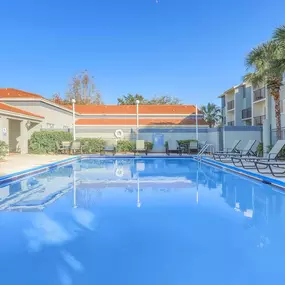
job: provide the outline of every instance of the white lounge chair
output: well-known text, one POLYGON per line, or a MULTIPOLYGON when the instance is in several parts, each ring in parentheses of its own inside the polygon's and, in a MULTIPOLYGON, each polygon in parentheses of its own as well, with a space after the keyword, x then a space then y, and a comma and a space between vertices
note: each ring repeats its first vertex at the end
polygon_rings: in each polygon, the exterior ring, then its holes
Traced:
POLYGON ((256 162, 271 162, 276 161, 278 156, 285 145, 285 140, 278 140, 269 153, 267 154, 263 157, 250 156, 246 157, 242 157, 232 156, 231 159, 234 165, 240 167, 240 166, 246 169, 257 169, 257 165, 256 162))

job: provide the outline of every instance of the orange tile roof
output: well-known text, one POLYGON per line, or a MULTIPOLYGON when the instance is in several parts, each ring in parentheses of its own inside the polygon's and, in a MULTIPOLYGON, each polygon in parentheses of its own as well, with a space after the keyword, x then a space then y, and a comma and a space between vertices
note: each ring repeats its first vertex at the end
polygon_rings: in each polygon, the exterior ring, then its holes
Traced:
POLYGON ((33 98, 44 99, 43 97, 37 94, 32 93, 21 90, 16 89, 12 88, 0 88, 0 98, 33 98))
MULTIPOLYGON (((107 126, 114 125, 119 125, 123 126, 125 125, 129 126, 132 125, 136 125, 136 119, 133 119, 123 118, 121 119, 79 119, 76 121, 76 125, 109 125, 107 126)), ((140 119, 139 122, 140 125, 195 125, 196 123, 195 119, 189 119, 185 118, 187 119, 140 119)), ((199 125, 207 125, 203 118, 198 120, 199 125)))
MULTIPOLYGON (((136 105, 75 105, 75 111, 82 114, 136 114, 136 105)), ((196 112, 196 107, 193 105, 139 105, 139 113, 142 114, 192 114, 196 112)))
POLYGON ((23 115, 25 115, 38 118, 44 118, 44 117, 27 111, 11 106, 3 103, 0 103, 0 111, 2 110, 11 112, 23 115))

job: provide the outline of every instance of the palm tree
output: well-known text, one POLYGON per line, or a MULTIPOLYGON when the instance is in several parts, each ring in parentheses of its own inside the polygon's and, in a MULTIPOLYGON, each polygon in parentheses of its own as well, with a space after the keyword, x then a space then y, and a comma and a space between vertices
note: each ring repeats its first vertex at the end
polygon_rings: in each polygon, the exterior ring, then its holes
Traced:
POLYGON ((255 48, 247 55, 246 60, 246 65, 248 69, 253 69, 253 72, 249 73, 244 76, 244 80, 250 83, 254 86, 266 85, 271 96, 273 97, 275 105, 275 112, 276 122, 277 138, 281 140, 281 121, 280 98, 280 89, 282 85, 283 75, 280 65, 280 52, 279 45, 277 41, 270 41, 260 45, 255 48))
POLYGON ((279 53, 278 51, 277 67, 279 67, 281 71, 281 72, 285 72, 285 25, 282 26, 276 29, 273 35, 273 39, 277 42, 279 53))
POLYGON ((204 119, 208 124, 211 129, 213 127, 220 122, 221 116, 221 111, 219 107, 213 103, 208 103, 205 107, 205 105, 200 106, 202 107, 200 108, 203 113, 204 117, 204 119))

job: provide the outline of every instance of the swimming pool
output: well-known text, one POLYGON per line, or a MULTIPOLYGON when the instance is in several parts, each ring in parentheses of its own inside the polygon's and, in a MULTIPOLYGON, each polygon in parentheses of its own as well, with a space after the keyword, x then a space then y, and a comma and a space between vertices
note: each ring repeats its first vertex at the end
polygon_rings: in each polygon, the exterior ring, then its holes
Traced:
POLYGON ((0 262, 1 284, 61 284, 65 285, 76 284, 139 284, 187 285, 195 284, 284 284, 285 238, 285 205, 284 194, 270 186, 191 159, 168 158, 125 159, 85 159, 7 184, 0 185, 0 262))

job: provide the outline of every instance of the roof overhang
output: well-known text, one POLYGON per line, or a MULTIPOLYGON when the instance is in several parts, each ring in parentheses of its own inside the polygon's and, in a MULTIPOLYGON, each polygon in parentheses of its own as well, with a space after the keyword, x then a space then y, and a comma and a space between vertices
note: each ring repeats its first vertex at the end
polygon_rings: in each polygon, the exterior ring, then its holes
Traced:
POLYGON ((236 91, 234 90, 240 87, 244 86, 247 84, 244 82, 238 85, 233 86, 227 90, 225 91, 224 92, 224 93, 217 97, 220 98, 221 98, 228 95, 228 93, 231 93, 236 91))
MULTIPOLYGON (((51 106, 53 106, 57 108, 68 112, 72 114, 73 113, 72 109, 59 105, 53 102, 43 98, 15 98, 2 97, 1 99, 0 97, 0 101, 4 102, 7 101, 13 101, 18 102, 16 101, 25 102, 42 102, 47 104, 51 106)), ((76 115, 80 115, 80 113, 76 112, 75 113, 76 115)))
POLYGON ((44 120, 44 118, 37 117, 31 116, 24 114, 17 113, 13 112, 0 109, 0 115, 4 115, 9 117, 13 117, 15 119, 19 119, 19 120, 24 119, 31 120, 29 121, 36 122, 40 122, 44 120))

